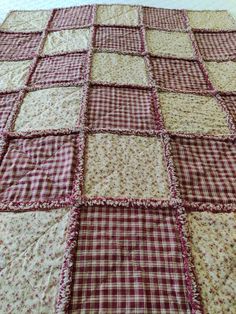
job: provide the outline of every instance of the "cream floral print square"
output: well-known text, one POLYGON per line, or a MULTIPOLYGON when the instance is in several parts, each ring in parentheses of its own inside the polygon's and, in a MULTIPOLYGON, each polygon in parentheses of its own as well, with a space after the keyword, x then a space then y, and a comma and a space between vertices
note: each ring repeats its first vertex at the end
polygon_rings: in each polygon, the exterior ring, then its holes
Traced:
POLYGON ((70 30, 65 30, 52 32, 51 31, 47 37, 43 52, 48 55, 63 52, 70 52, 82 50, 86 50, 88 47, 90 39, 90 30, 88 29, 72 29, 70 30))
POLYGON ((8 17, 0 27, 0 29, 11 31, 27 32, 34 31, 41 31, 45 29, 51 13, 51 10, 40 10, 36 11, 12 11, 8 17))
POLYGON ((96 196, 126 198, 146 198, 167 199, 169 194, 168 189, 166 168, 163 158, 163 150, 162 145, 159 139, 154 137, 148 137, 107 134, 96 134, 88 136, 85 173, 85 192, 86 196, 96 196))
POLYGON ((188 226, 190 234, 190 241, 198 282, 200 286, 205 313, 225 313, 234 314, 236 309, 235 301, 236 287, 236 271, 234 266, 236 261, 236 246, 235 248, 236 235, 235 231, 236 227, 236 213, 222 213, 200 212, 188 214, 188 226))
POLYGON ((224 30, 231 29, 236 29, 236 23, 233 18, 228 12, 223 10, 219 11, 188 11, 187 14, 189 18, 191 28, 202 29, 214 29, 216 30, 221 29, 219 30, 226 29, 224 30))
POLYGON ((115 83, 122 84, 130 84, 141 85, 148 86, 148 76, 146 67, 145 62, 143 58, 138 56, 124 55, 119 54, 115 53, 95 53, 93 57, 92 68, 92 81, 115 83))
POLYGON ((161 31, 155 30, 147 30, 147 41, 149 52, 154 55, 167 56, 172 56, 186 58, 194 58, 194 53, 191 41, 188 33, 176 32, 161 31))
POLYGON ((1 291, 0 295, 1 313, 53 313, 58 289, 60 272, 64 253, 66 238, 66 231, 68 219, 68 209, 60 208, 61 209, 40 212, 40 211, 17 213, 0 213, 1 254, 3 259, 3 265, 0 265, 1 273, 0 287, 1 291))
POLYGON ((4 61, 0 62, 0 91, 6 90, 11 91, 17 90, 23 87, 24 87, 30 64, 31 64, 31 60, 28 60, 24 61, 4 61))
POLYGON ((97 11, 96 22, 97 24, 118 25, 128 25, 133 26, 138 25, 139 21, 138 16, 138 7, 116 5, 106 6, 102 6, 102 5, 98 7, 97 11))
POLYGON ((227 118, 225 113, 221 107, 217 102, 214 97, 208 96, 203 96, 191 94, 162 92, 159 95, 161 110, 164 120, 165 127, 170 131, 177 132, 182 132, 206 134, 215 135, 228 135, 231 133, 228 127, 227 122, 227 118))
POLYGON ((225 62, 205 62, 207 70, 208 70, 208 74, 212 83, 215 88, 216 89, 220 91, 226 91, 224 92, 231 91, 236 91, 236 62, 234 61, 227 61, 225 62))
POLYGON ((76 123, 79 116, 80 107, 82 96, 82 87, 61 87, 59 88, 53 88, 43 89, 35 91, 29 92, 24 99, 18 116, 15 125, 15 131, 26 131, 50 129, 71 128, 76 126, 76 123))

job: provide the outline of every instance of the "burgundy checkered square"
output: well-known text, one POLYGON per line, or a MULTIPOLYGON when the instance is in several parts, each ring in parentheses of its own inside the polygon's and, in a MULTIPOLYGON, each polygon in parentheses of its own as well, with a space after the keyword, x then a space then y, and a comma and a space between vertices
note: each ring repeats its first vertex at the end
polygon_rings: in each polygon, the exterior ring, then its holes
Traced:
POLYGON ((199 201, 228 203, 236 201, 236 147, 234 142, 230 140, 200 139, 202 138, 189 138, 175 137, 172 141, 172 150, 176 172, 182 197, 189 201, 199 201))
POLYGON ((186 29, 186 26, 185 19, 183 11, 179 10, 173 10, 169 9, 157 8, 156 8, 147 7, 143 8, 143 21, 145 25, 154 28, 156 28, 164 30, 181 30, 186 29))
POLYGON ((177 59, 167 58, 157 58, 153 57, 151 60, 153 69, 154 78, 158 86, 158 87, 170 90, 185 91, 208 91, 212 89, 205 77, 197 61, 177 59))
POLYGON ((110 27, 97 27, 95 35, 95 48, 103 48, 129 52, 141 52, 142 46, 140 32, 140 30, 136 28, 120 27, 112 27, 108 26, 110 27))
POLYGON ((29 85, 33 86, 48 87, 46 86, 56 85, 59 83, 66 83, 70 82, 79 83, 83 82, 85 76, 87 57, 86 53, 72 53, 66 55, 50 56, 41 58, 38 63, 35 70, 30 79, 29 85))
POLYGON ((14 104, 16 102, 18 95, 18 93, 1 93, 0 96, 0 130, 4 129, 4 128, 9 117, 14 104))
POLYGON ((186 296, 187 292, 185 284, 184 269, 179 238, 176 231, 174 214, 171 209, 157 210, 108 207, 91 207, 81 209, 80 223, 76 256, 74 264, 72 295, 69 313, 110 313, 114 314, 133 313, 188 313, 190 309, 186 296))
POLYGON ((236 30, 231 32, 196 32, 195 35, 196 41, 201 54, 204 60, 223 60, 236 59, 236 30))
POLYGON ((7 150, 0 167, 0 202, 15 202, 13 201, 28 202, 55 200, 59 198, 63 198, 70 195, 72 189, 73 173, 75 164, 76 146, 76 136, 72 135, 66 135, 62 136, 49 136, 37 138, 15 139, 11 139, 7 150))
POLYGON ((154 118, 152 94, 151 90, 124 87, 102 86, 93 85, 90 90, 88 105, 88 110, 87 114, 88 118, 88 126, 92 128, 102 128, 146 130, 151 130, 156 129, 154 118))
POLYGON ((220 95, 221 102, 223 103, 223 104, 227 109, 230 114, 235 125, 236 125, 236 94, 234 95, 220 95))
POLYGON ((54 15, 51 23, 50 28, 55 29, 59 29, 74 28, 89 25, 93 22, 92 21, 93 6, 87 5, 83 6, 70 8, 67 8, 57 9, 54 15))
POLYGON ((34 57, 37 51, 41 38, 41 33, 12 33, 0 32, 0 60, 17 60, 30 59, 34 57))

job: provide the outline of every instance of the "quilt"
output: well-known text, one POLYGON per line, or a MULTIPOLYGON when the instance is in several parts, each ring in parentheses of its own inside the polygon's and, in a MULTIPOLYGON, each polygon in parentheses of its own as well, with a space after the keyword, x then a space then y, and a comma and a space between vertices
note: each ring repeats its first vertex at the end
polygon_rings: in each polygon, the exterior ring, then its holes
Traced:
POLYGON ((93 5, 35 11, 11 11, 0 28, 0 314, 25 314, 77 313, 86 314, 136 314, 183 313, 234 314, 236 310, 236 72, 236 21, 225 11, 194 11, 126 5, 93 5))

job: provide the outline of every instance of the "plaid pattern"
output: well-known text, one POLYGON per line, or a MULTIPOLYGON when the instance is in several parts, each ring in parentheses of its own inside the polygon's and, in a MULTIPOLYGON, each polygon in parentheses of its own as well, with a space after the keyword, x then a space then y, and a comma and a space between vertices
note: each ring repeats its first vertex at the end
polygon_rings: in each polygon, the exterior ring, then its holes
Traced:
POLYGON ((206 33, 199 32, 195 32, 195 38, 198 45, 198 47, 203 58, 203 59, 208 60, 220 60, 235 59, 236 57, 236 31, 234 32, 204 32, 206 33))
POLYGON ((153 70, 154 78, 158 87, 172 90, 187 91, 210 91, 211 87, 204 76, 199 64, 197 61, 185 60, 176 59, 160 58, 153 58, 151 59, 153 70))
POLYGON ((75 8, 70 8, 60 9, 56 10, 56 11, 53 18, 51 22, 50 28, 53 29, 63 29, 84 26, 91 24, 92 20, 92 15, 93 7, 91 6, 85 6, 87 5, 75 8))
POLYGON ((4 128, 8 119, 14 104, 17 99, 18 95, 18 93, 2 93, 4 94, 0 94, 0 130, 4 128))
POLYGON ((67 136, 49 136, 40 138, 24 139, 14 139, 10 141, 9 146, 0 167, 0 201, 4 202, 9 201, 41 201, 54 200, 60 197, 65 197, 71 193, 73 174, 75 163, 75 150, 76 140, 75 136, 69 135, 67 136))
POLYGON ((16 60, 29 59, 34 57, 37 51, 41 38, 41 33, 8 33, 0 32, 0 60, 16 60))
POLYGON ((142 46, 141 41, 140 30, 136 28, 118 27, 97 27, 95 35, 95 48, 103 48, 112 49, 120 51, 135 52, 141 52, 142 46))
POLYGON ((224 104, 231 116, 235 125, 236 125, 236 95, 220 95, 221 100, 223 104, 224 104))
POLYGON ((143 21, 145 25, 150 27, 157 28, 164 30, 181 30, 186 29, 184 13, 180 10, 172 10, 168 9, 156 8, 145 7, 143 10, 143 21))
POLYGON ((154 120, 154 116, 152 98, 152 93, 150 90, 108 86, 93 86, 90 90, 88 106, 88 126, 92 128, 103 128, 126 129, 149 130, 156 129, 154 120))
POLYGON ((83 82, 85 75, 86 59, 86 53, 70 53, 72 54, 46 57, 40 59, 34 72, 30 79, 29 85, 34 86, 45 86, 45 87, 53 85, 60 83, 65 83, 70 82, 79 83, 83 82))
POLYGON ((104 207, 81 208, 80 223, 77 250, 73 278, 73 289, 69 312, 78 313, 167 313, 188 313, 189 307, 187 299, 181 250, 178 236, 176 232, 174 215, 171 209, 159 210, 104 207))
POLYGON ((197 138, 187 138, 175 137, 172 141, 172 150, 175 167, 179 183, 181 193, 183 198, 189 201, 223 202, 228 203, 236 201, 236 147, 234 143, 230 141, 213 140, 197 138))

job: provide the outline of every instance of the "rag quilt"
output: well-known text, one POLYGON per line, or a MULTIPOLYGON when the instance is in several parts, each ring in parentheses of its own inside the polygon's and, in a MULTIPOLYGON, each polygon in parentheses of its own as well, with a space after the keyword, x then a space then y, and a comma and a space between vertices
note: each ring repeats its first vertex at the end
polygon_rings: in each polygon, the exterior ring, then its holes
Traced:
POLYGON ((61 313, 104 314, 136 314, 183 313, 236 314, 236 81, 236 21, 225 11, 188 11, 126 5, 87 5, 75 7, 36 11, 11 11, 0 28, 0 314, 42 314, 61 313))

